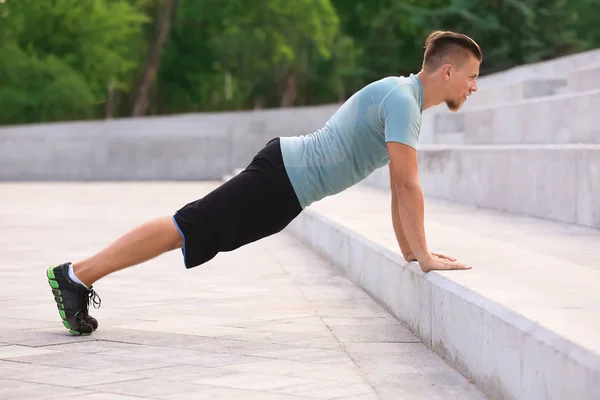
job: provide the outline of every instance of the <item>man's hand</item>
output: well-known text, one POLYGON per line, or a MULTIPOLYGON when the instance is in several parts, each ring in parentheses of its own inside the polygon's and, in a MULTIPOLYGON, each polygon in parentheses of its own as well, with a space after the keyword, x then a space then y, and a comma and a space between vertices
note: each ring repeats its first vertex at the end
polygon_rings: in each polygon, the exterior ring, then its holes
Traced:
POLYGON ((434 270, 467 270, 472 268, 471 266, 458 262, 455 258, 435 253, 430 253, 430 257, 422 262, 418 262, 423 272, 428 272, 434 270))
MULTIPOLYGON (((431 256, 434 257, 445 259, 445 260, 456 261, 456 258, 437 253, 431 252, 431 256)), ((412 252, 408 252, 410 253, 403 253, 403 256, 405 260, 409 262, 416 261, 417 261, 417 259, 412 252)))

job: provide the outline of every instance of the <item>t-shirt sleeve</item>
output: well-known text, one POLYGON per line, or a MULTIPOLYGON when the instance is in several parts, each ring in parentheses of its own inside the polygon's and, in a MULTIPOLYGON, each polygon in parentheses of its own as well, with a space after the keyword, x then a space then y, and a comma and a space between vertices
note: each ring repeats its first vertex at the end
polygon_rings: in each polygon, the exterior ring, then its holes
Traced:
POLYGON ((383 101, 381 109, 382 117, 385 124, 385 142, 400 142, 416 149, 419 137, 421 121, 421 112, 414 98, 396 87, 383 101))

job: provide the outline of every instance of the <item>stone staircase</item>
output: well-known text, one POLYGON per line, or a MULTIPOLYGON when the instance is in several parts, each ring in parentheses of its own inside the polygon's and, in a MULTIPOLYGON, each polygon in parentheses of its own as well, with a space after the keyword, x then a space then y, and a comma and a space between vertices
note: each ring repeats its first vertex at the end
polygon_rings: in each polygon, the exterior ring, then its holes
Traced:
POLYGON ((599 399, 600 389, 600 230, 536 219, 429 198, 426 202, 426 232, 431 250, 451 255, 473 266, 473 270, 423 273, 415 262, 407 263, 399 253, 390 218, 390 195, 383 190, 363 185, 311 205, 287 229, 340 269, 409 328, 429 347, 444 358, 491 399, 599 399))

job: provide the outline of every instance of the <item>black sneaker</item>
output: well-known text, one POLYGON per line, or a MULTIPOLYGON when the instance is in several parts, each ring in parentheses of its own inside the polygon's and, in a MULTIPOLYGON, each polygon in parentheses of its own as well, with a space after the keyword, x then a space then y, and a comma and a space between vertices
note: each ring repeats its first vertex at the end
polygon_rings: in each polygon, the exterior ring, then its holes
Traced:
POLYGON ((89 335, 98 325, 97 320, 89 315, 88 310, 89 301, 93 299, 94 307, 98 308, 100 305, 100 298, 93 290, 89 289, 82 285, 74 282, 69 278, 68 273, 70 263, 66 263, 55 267, 48 268, 47 273, 48 282, 51 287, 64 326, 74 335, 89 335))

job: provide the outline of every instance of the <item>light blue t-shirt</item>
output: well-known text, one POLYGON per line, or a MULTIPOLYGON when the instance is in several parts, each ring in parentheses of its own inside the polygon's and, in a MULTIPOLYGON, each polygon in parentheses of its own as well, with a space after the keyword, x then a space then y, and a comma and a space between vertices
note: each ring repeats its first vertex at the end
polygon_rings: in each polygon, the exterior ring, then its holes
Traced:
POLYGON ((391 141, 403 143, 416 149, 421 125, 423 98, 422 84, 416 75, 412 74, 408 77, 387 77, 369 84, 349 98, 335 113, 324 127, 313 133, 303 136, 280 138, 282 156, 286 170, 300 203, 303 208, 323 198, 340 192, 364 179, 376 169, 389 164, 389 156, 386 143, 391 141))

